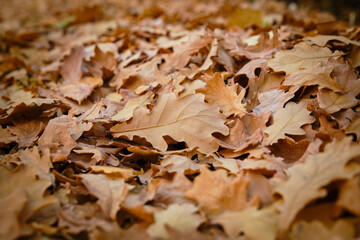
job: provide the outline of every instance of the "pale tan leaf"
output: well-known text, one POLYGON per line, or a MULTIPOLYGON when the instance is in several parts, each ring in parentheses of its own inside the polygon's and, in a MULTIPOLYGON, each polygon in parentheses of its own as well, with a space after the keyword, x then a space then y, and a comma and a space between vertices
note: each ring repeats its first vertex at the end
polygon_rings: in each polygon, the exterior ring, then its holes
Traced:
POLYGON ((310 239, 317 240, 325 240, 323 239, 332 240, 354 240, 355 230, 352 224, 344 220, 338 220, 333 224, 331 228, 328 227, 323 223, 319 221, 306 222, 304 221, 299 221, 295 223, 290 234, 290 238, 293 240, 306 240, 310 239))
POLYGON ((317 65, 321 61, 327 60, 331 57, 338 57, 344 55, 344 53, 339 51, 332 52, 329 48, 323 47, 312 46, 306 42, 302 42, 294 46, 293 50, 284 50, 277 52, 274 58, 269 60, 268 65, 270 67, 275 71, 283 71, 287 73, 287 74, 291 74, 303 68, 307 69, 317 65))
POLYGON ((222 213, 211 218, 212 222, 217 223, 222 225, 224 229, 228 236, 234 238, 238 236, 242 231, 246 237, 251 240, 263 239, 266 240, 275 240, 277 232, 277 215, 275 207, 269 207, 259 210, 255 207, 251 207, 246 209, 242 211, 226 211, 222 213))
POLYGON ((346 133, 355 133, 357 135, 358 141, 360 138, 360 117, 356 117, 356 118, 352 120, 350 124, 349 124, 345 130, 346 133))
POLYGON ((135 110, 133 120, 129 123, 124 123, 118 124, 111 128, 114 137, 126 136, 132 140, 134 136, 144 137, 148 141, 156 148, 162 151, 167 150, 167 144, 163 137, 167 135, 177 141, 183 141, 191 148, 198 147, 199 151, 203 153, 211 153, 217 150, 218 146, 211 134, 215 132, 219 132, 225 135, 228 134, 228 128, 224 125, 225 119, 218 111, 218 107, 204 102, 204 96, 200 94, 190 95, 179 100, 174 93, 170 93, 161 95, 149 115, 144 109, 140 108, 135 110))
POLYGON ((313 65, 315 66, 310 66, 306 69, 301 70, 297 71, 284 79, 283 85, 290 86, 294 86, 292 87, 295 91, 304 86, 310 86, 317 85, 321 88, 325 88, 330 89, 336 92, 344 92, 345 90, 339 85, 335 79, 330 76, 332 69, 333 68, 325 66, 317 65, 313 65))
POLYGON ((358 200, 360 197, 360 176, 358 175, 353 178, 348 180, 344 183, 341 185, 340 190, 338 198, 336 202, 336 205, 341 207, 359 216, 360 216, 360 203, 358 200))
POLYGON ((333 40, 346 43, 347 44, 352 44, 358 46, 360 46, 360 42, 351 40, 348 38, 343 36, 331 35, 315 35, 317 36, 310 37, 306 37, 302 40, 306 40, 311 42, 321 47, 324 47, 329 41, 333 41, 333 40))
POLYGON ((288 91, 286 92, 282 90, 278 89, 268 90, 270 91, 261 92, 258 96, 258 98, 260 102, 261 103, 252 110, 257 114, 259 114, 263 113, 268 110, 269 111, 274 112, 278 109, 283 107, 285 103, 294 97, 294 91, 288 91))
POLYGON ((196 229, 200 224, 200 223, 204 221, 201 216, 195 213, 198 209, 194 205, 190 204, 181 204, 183 205, 176 204, 172 204, 165 210, 155 213, 155 223, 149 226, 150 227, 146 230, 151 237, 163 239, 171 239, 165 227, 166 225, 183 233, 188 233, 196 229))
POLYGON ((144 95, 139 97, 140 98, 131 99, 126 102, 126 104, 123 109, 121 109, 118 113, 111 117, 111 120, 116 121, 124 121, 128 120, 133 117, 133 113, 136 108, 142 108, 148 112, 147 105, 151 103, 151 99, 153 96, 154 95, 150 92, 148 92, 148 93, 144 95))
POLYGON ((360 168, 358 164, 347 165, 349 161, 355 157, 360 156, 360 149, 359 144, 351 144, 351 138, 345 138, 341 140, 335 140, 327 145, 326 146, 323 152, 312 155, 308 155, 303 163, 296 164, 287 170, 288 179, 286 180, 275 178, 272 179, 273 189, 274 193, 278 193, 284 198, 278 208, 280 210, 279 227, 281 232, 283 232, 288 228, 298 212, 310 202, 318 198, 321 198, 327 195, 327 191, 322 187, 324 187, 334 180, 343 179, 348 179, 358 172, 360 168))
POLYGON ((125 198, 127 194, 129 189, 125 183, 124 179, 115 179, 109 178, 104 175, 100 174, 81 174, 82 181, 89 191, 92 194, 98 198, 98 203, 104 214, 107 218, 115 219, 117 213, 120 208, 120 204, 122 203, 125 198))
POLYGON ((306 133, 301 127, 302 125, 311 123, 315 121, 315 118, 309 115, 311 112, 307 110, 307 103, 304 101, 297 104, 293 102, 288 103, 285 108, 281 108, 276 111, 274 115, 274 124, 269 127, 264 131, 268 136, 265 140, 265 143, 270 145, 277 142, 280 139, 284 139, 286 135, 284 134, 301 135, 306 133))
POLYGON ((319 103, 320 108, 324 109, 327 113, 331 114, 339 111, 342 109, 346 109, 355 106, 359 101, 352 96, 348 94, 346 94, 336 93, 330 90, 322 89, 320 89, 317 95, 319 103))

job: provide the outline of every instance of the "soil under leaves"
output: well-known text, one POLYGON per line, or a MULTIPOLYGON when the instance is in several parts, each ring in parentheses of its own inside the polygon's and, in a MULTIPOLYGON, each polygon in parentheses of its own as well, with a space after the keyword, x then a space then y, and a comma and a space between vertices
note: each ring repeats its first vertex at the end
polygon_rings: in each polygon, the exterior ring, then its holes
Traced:
POLYGON ((352 239, 360 237, 360 107, 359 103, 360 27, 352 27, 323 12, 310 12, 300 9, 288 9, 284 3, 272 1, 260 1, 253 3, 241 1, 27 1, 14 0, 0 2, 0 207, 0 239, 190 239, 352 239))

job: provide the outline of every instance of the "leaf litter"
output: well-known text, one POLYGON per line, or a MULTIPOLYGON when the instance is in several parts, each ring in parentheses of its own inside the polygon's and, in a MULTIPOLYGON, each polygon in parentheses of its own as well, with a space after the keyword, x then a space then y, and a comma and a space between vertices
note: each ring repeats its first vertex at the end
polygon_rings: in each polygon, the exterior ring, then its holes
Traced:
POLYGON ((359 50, 360 28, 337 20, 326 12, 288 8, 285 3, 274 1, 137 1, 0 1, 0 206, 0 239, 270 239, 355 239, 360 237, 360 207, 357 200, 360 195, 360 107, 359 50))

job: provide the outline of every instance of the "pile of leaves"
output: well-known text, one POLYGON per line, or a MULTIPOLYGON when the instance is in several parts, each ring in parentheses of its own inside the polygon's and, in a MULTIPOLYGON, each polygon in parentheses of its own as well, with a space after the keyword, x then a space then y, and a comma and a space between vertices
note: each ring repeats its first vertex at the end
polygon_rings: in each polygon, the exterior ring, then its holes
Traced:
POLYGON ((360 96, 360 28, 348 26, 326 13, 287 9, 284 3, 269 1, 250 3, 243 1, 98 1, 17 1, 2 1, 0 29, 0 239, 7 239, 197 239, 353 239, 360 236, 360 96))

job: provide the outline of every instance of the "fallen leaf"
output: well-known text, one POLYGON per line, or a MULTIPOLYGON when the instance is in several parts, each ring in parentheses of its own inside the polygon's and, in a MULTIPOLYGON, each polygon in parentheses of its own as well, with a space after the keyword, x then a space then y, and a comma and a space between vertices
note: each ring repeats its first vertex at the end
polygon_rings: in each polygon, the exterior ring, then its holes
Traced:
POLYGON ((279 228, 280 232, 285 232, 300 210, 313 200, 327 196, 327 191, 323 188, 334 180, 345 179, 349 179, 360 170, 358 164, 351 164, 347 165, 349 161, 355 157, 360 156, 360 149, 358 144, 351 144, 351 138, 345 138, 341 140, 335 140, 325 146, 324 152, 312 155, 308 155, 303 163, 296 164, 287 170, 288 179, 286 180, 273 178, 271 181, 273 185, 273 192, 281 195, 283 199, 281 204, 278 207, 280 212, 279 221, 279 228))
POLYGON ((217 104, 226 117, 227 116, 233 115, 241 117, 246 113, 245 104, 241 103, 245 95, 245 91, 246 90, 242 89, 239 94, 236 93, 237 85, 232 86, 230 87, 225 85, 224 81, 220 73, 216 73, 212 76, 206 74, 202 79, 207 83, 206 87, 202 89, 197 91, 198 92, 205 94, 205 98, 208 102, 217 104))
POLYGON ((144 109, 139 108, 134 111, 134 120, 129 123, 124 123, 118 124, 110 129, 115 137, 127 136, 132 140, 134 136, 138 136, 146 138, 154 147, 162 151, 167 150, 167 142, 161 137, 167 135, 178 141, 184 141, 191 148, 198 147, 199 151, 205 153, 211 153, 217 149, 217 145, 210 133, 219 132, 225 135, 228 134, 228 129, 224 124, 225 121, 214 105, 207 104, 203 102, 204 96, 200 94, 191 95, 178 100, 174 94, 162 94, 149 115, 144 109), (170 108, 177 110, 172 112, 170 108))
POLYGON ((228 210, 239 211, 252 206, 259 206, 259 198, 255 197, 251 199, 248 199, 247 194, 247 189, 249 185, 249 180, 245 178, 241 173, 234 179, 232 179, 227 176, 227 172, 221 169, 214 172, 210 171, 205 166, 201 168, 200 175, 195 178, 193 187, 185 193, 185 196, 190 199, 194 200, 199 203, 201 209, 210 215, 215 215, 224 210, 228 210))
POLYGON ((36 167, 33 167, 25 165, 19 165, 14 171, 10 171, 0 166, 0 198, 8 197, 13 191, 18 189, 22 189, 26 191, 27 200, 22 212, 22 220, 25 221, 27 220, 37 212, 43 208, 56 203, 56 198, 53 196, 45 195, 45 191, 50 187, 52 183, 49 179, 45 178, 38 178, 37 173, 36 167))
POLYGON ((113 179, 101 174, 82 174, 81 177, 82 181, 89 191, 93 195, 98 198, 98 204, 107 218, 114 219, 116 218, 116 215, 120 208, 120 204, 124 201, 129 189, 125 183, 124 179, 113 179))
POLYGON ((276 143, 280 139, 284 139, 286 135, 284 134, 301 135, 305 134, 305 131, 301 127, 302 125, 311 123, 315 121, 315 118, 309 115, 311 112, 307 110, 307 103, 304 101, 297 104, 293 102, 288 103, 285 108, 281 108, 277 110, 274 114, 274 124, 270 126, 264 131, 268 136, 265 140, 265 143, 269 145, 276 143))
POLYGON ((233 238, 238 237, 240 233, 244 233, 244 235, 250 239, 259 239, 272 240, 276 239, 277 221, 277 215, 275 207, 269 207, 259 210, 254 207, 250 207, 242 211, 226 211, 222 213, 211 218, 212 222, 222 225, 225 231, 229 237, 233 238))
POLYGON ((331 228, 328 227, 319 221, 306 222, 304 221, 299 221, 295 223, 290 234, 290 238, 293 240, 301 240, 312 239, 316 240, 329 239, 333 240, 337 239, 348 240, 354 239, 355 231, 353 225, 348 222, 344 220, 338 220, 333 224, 331 228))
POLYGON ((21 213, 28 199, 26 191, 20 188, 15 190, 9 195, 0 199, 0 206, 4 206, 0 210, 0 239, 17 239, 21 234, 21 228, 23 223, 21 221, 21 213))
POLYGON ((155 223, 149 226, 150 227, 146 230, 151 237, 163 239, 170 239, 165 227, 166 225, 175 229, 182 233, 186 233, 196 229, 200 224, 200 223, 204 221, 201 216, 196 214, 198 210, 194 205, 190 204, 181 204, 183 205, 176 204, 172 204, 165 210, 155 213, 155 223))
POLYGON ((333 53, 329 48, 323 47, 312 46, 305 42, 301 42, 294 46, 293 50, 283 50, 276 53, 275 57, 268 61, 268 66, 275 71, 283 71, 288 74, 292 74, 301 69, 307 69, 311 68, 319 63, 324 60, 327 60, 332 57, 339 57, 345 54, 337 50, 333 53))

